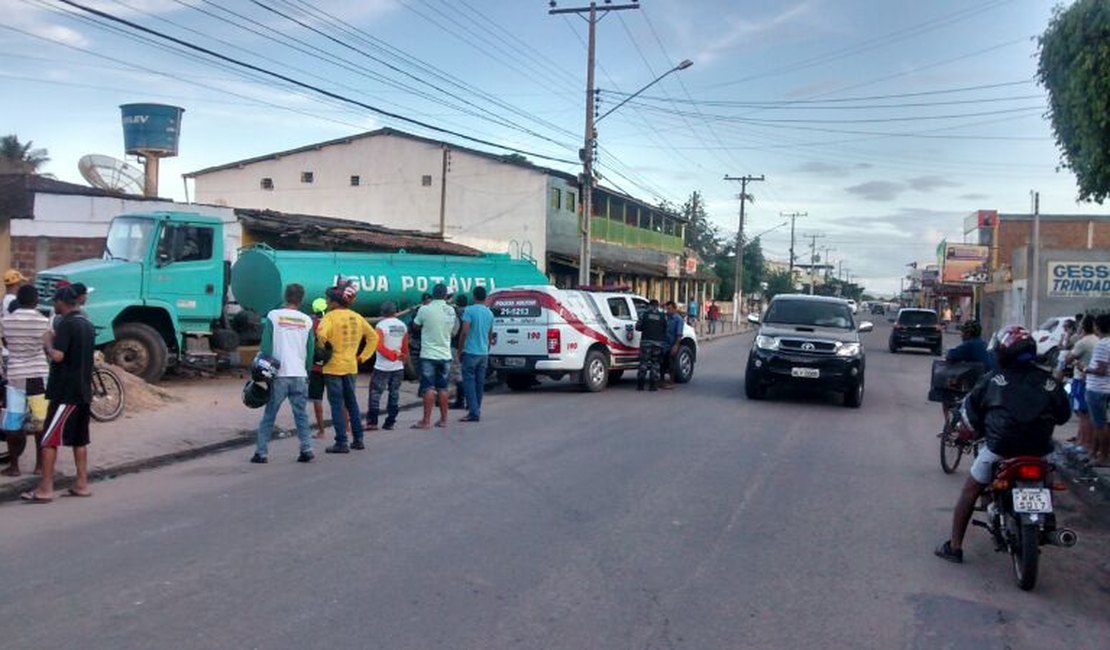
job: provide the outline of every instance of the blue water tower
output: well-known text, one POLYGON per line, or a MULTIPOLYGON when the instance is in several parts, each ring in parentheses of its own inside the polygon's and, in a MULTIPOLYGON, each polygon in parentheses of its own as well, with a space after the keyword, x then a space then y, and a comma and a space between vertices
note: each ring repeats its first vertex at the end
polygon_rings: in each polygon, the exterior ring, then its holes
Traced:
POLYGON ((159 159, 165 157, 175 157, 178 153, 181 119, 184 108, 160 104, 135 103, 120 105, 126 153, 143 157, 146 169, 146 177, 144 194, 148 196, 157 196, 159 159))

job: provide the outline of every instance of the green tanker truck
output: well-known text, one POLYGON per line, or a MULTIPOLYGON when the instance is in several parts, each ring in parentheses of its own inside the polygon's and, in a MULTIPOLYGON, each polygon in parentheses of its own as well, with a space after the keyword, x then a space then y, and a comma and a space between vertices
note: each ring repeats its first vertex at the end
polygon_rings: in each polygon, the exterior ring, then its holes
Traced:
POLYGON ((383 301, 390 300, 402 308, 418 303, 421 295, 439 282, 447 285, 452 292, 470 293, 477 285, 492 289, 517 285, 547 284, 547 278, 531 263, 498 253, 474 257, 380 253, 275 250, 261 245, 241 250, 233 265, 225 251, 224 225, 219 218, 195 213, 152 212, 120 215, 111 222, 102 258, 85 260, 41 271, 36 276, 36 286, 45 305, 60 281, 81 282, 90 288, 86 311, 97 330, 97 346, 103 349, 111 362, 151 382, 159 379, 169 367, 182 361, 207 366, 217 350, 232 352, 257 316, 281 304, 284 285, 295 282, 305 286, 309 299, 319 296, 339 278, 355 281, 361 291, 353 308, 365 316, 376 316, 383 301))

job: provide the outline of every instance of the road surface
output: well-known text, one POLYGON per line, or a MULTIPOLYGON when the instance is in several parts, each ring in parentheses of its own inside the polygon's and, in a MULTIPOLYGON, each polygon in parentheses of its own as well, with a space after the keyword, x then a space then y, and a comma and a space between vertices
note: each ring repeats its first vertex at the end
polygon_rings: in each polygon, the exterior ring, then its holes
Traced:
POLYGON ((249 450, 235 451, 96 484, 92 499, 61 498, 51 505, 8 504, 0 507, 0 599, 5 621, 0 647, 15 648, 576 648, 1104 648, 1110 633, 1107 533, 1074 504, 1061 502, 1061 517, 1081 533, 1078 548, 1045 550, 1037 591, 1022 593, 1012 584, 1007 557, 994 553, 983 531, 970 530, 964 566, 943 563, 930 551, 947 534, 950 509, 965 474, 946 476, 939 470, 936 447, 939 407, 925 401, 929 354, 890 354, 885 350, 886 322, 868 336, 867 393, 860 411, 842 407, 837 396, 791 393, 754 403, 743 398, 742 370, 751 335, 707 343, 692 383, 671 391, 638 394, 629 380, 599 395, 554 385, 526 394, 492 394, 480 426, 453 424, 448 433, 403 430, 371 437, 367 450, 299 466, 292 440, 275 442, 269 466, 249 465, 249 450))

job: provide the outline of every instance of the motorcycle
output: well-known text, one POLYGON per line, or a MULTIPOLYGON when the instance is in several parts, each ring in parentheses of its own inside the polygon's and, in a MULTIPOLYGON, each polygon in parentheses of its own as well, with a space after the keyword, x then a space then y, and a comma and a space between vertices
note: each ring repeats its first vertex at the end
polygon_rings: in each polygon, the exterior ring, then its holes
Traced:
POLYGON ((981 504, 987 515, 987 521, 973 520, 975 526, 986 529, 994 539, 996 552, 1006 551, 1010 554, 1014 577, 1019 587, 1027 591, 1033 589, 1036 583, 1039 563, 1040 547, 1047 544, 1065 548, 1074 546, 1077 541, 1077 534, 1069 528, 1057 528, 1052 503, 1052 491, 1065 489, 1064 485, 1050 480, 1055 467, 1038 456, 1021 456, 1000 461, 995 467, 992 481, 983 493, 981 504))

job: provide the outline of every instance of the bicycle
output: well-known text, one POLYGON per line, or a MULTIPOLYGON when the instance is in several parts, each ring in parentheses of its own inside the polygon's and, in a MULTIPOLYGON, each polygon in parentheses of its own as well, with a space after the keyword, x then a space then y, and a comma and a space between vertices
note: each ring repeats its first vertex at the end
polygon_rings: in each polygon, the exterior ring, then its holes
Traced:
POLYGON ((965 439, 959 435, 962 415, 961 410, 963 395, 949 397, 944 403, 948 415, 943 430, 938 435, 940 442, 940 462, 942 470, 947 474, 951 474, 956 471, 964 454, 974 457, 978 455, 981 439, 965 439))
POLYGON ((108 422, 116 419, 122 414, 125 404, 125 394, 122 381, 116 373, 107 367, 97 366, 93 369, 91 384, 92 401, 90 407, 90 412, 93 419, 99 422, 108 422))

